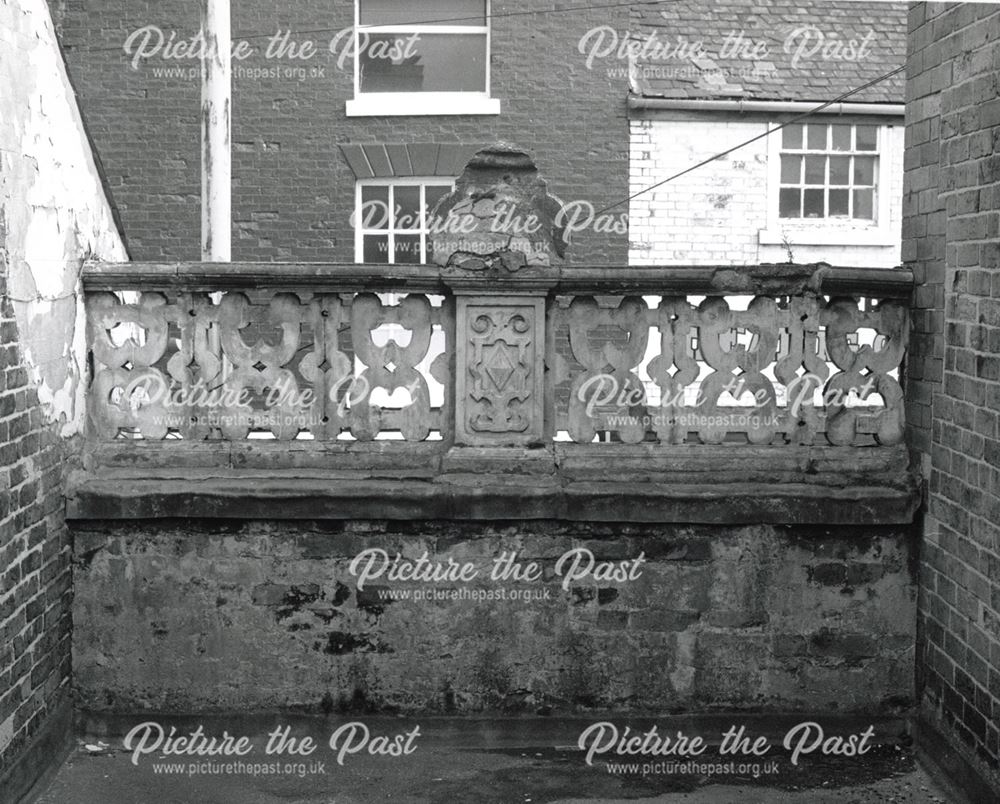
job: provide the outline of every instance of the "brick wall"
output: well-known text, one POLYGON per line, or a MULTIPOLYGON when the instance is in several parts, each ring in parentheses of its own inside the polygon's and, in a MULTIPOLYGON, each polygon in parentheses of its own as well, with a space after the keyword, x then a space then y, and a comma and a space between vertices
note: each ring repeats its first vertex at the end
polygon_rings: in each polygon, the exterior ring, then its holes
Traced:
MULTIPOLYGON (((745 264, 788 261, 788 252, 784 245, 760 243, 760 230, 783 229, 790 239, 795 263, 826 261, 832 265, 894 267, 900 263, 899 234, 900 230, 903 158, 903 126, 896 125, 888 130, 890 215, 889 228, 897 243, 889 246, 850 245, 849 233, 842 244, 823 244, 802 225, 782 226, 768 218, 768 140, 764 138, 630 201, 630 263, 635 264, 745 264)), ((637 119, 631 121, 630 193, 635 193, 766 131, 768 120, 703 115, 701 120, 637 119)))
MULTIPOLYGON (((7 289, 7 261, 0 247, 0 466, 0 628, 0 744, 0 793, 6 776, 28 744, 69 699, 70 654, 71 555, 70 540, 63 515, 63 499, 61 491, 63 445, 54 427, 46 421, 20 353, 18 331, 7 289)), ((0 246, 5 241, 2 216, 0 217, 0 246)))
POLYGON ((83 427, 84 318, 77 302, 80 267, 85 255, 120 261, 126 259, 66 76, 48 9, 42 0, 24 0, 0 5, 0 175, 0 801, 15 801, 60 754, 59 747, 68 736, 69 714, 71 563, 70 539, 64 519, 63 470, 72 456, 73 436, 83 427))
MULTIPOLYGON (((624 198, 627 188, 626 77, 586 67, 577 42, 592 27, 606 23, 624 29, 625 8, 542 14, 527 0, 493 3, 492 52, 492 94, 503 104, 500 116, 393 117, 347 118, 344 103, 353 96, 353 71, 339 68, 327 45, 336 32, 353 24, 353 3, 299 0, 277 4, 261 0, 233 0, 233 38, 247 37, 258 53, 242 62, 233 86, 234 210, 233 259, 354 261, 354 239, 349 220, 354 204, 354 176, 338 146, 345 143, 488 143, 502 138, 528 149, 553 192, 565 201, 586 200, 599 209, 624 198), (267 38, 280 27, 299 41, 314 40, 321 52, 302 66, 324 70, 301 81, 294 77, 256 77, 253 71, 291 63, 262 57, 267 38)), ((199 30, 198 0, 82 0, 67 4, 50 2, 59 17, 62 43, 136 259, 199 259, 199 82, 197 61, 166 62, 154 59, 134 71, 121 48, 130 32, 151 24, 188 39, 199 30), (157 76, 153 70, 181 64, 189 77, 157 76)), ((591 233, 579 235, 569 252, 577 263, 623 262, 627 255, 626 234, 591 233)))
POLYGON ((918 282, 909 374, 908 420, 913 445, 920 451, 929 480, 929 497, 922 550, 918 666, 923 718, 1000 790, 1000 567, 1000 230, 1000 89, 997 78, 1000 61, 1000 10, 996 6, 917 4, 911 8, 907 98, 908 113, 905 191, 904 256, 914 269, 918 282))
MULTIPOLYGON (((0 249, 0 467, 0 582, 0 734, 0 792, 7 781, 16 786, 14 765, 30 742, 38 736, 69 701, 71 572, 70 565, 70 540, 64 519, 61 489, 63 445, 54 427, 46 421, 20 353, 18 330, 9 296, 6 254, 0 249)), ((3 219, 0 215, 0 246, 5 242, 3 219)))

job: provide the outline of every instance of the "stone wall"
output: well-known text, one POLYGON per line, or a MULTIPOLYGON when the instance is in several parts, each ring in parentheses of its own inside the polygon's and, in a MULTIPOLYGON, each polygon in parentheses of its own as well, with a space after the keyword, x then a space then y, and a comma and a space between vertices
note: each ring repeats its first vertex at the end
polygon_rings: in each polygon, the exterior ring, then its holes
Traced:
POLYGON ((655 526, 545 522, 446 523, 410 522, 222 522, 168 520, 142 523, 75 522, 74 679, 83 710, 179 712, 297 707, 379 710, 568 712, 591 708, 653 712, 751 708, 826 712, 899 711, 911 704, 915 610, 914 561, 907 527, 655 526), (351 560, 370 547, 442 564, 473 564, 481 573, 470 582, 413 583, 373 577, 360 592, 351 560), (556 573, 559 556, 576 547, 635 576, 616 581, 597 569, 563 587, 569 564, 556 573), (537 581, 489 580, 493 561, 514 551, 521 566, 536 561, 543 575, 537 581), (465 596, 455 600, 388 600, 386 593, 409 589, 465 596), (511 600, 514 589, 530 598, 511 600))
POLYGON ((999 791, 1000 721, 1000 429, 1000 185, 1000 89, 997 78, 1000 62, 1000 9, 992 5, 920 4, 911 7, 908 82, 907 169, 905 183, 904 253, 918 280, 911 356, 908 417, 913 445, 921 450, 930 488, 921 554, 918 665, 922 717, 932 732, 939 732, 968 764, 950 768, 967 779, 969 763, 992 782, 995 794, 999 791))
POLYGON ((65 437, 78 432, 83 420, 84 318, 78 290, 81 261, 87 254, 118 260, 126 258, 98 178, 44 2, 0 0, 0 204, 0 567, 0 800, 12 802, 54 755, 68 727, 70 656, 70 538, 65 525, 62 485, 64 463, 70 454, 65 437))

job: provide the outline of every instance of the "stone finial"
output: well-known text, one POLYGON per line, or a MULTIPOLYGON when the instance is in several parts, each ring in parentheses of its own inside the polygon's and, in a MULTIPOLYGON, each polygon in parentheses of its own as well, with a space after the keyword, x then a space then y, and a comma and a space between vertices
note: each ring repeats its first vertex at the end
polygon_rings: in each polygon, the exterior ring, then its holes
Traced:
POLYGON ((509 143, 499 142, 476 153, 467 164, 452 193, 440 200, 431 213, 431 239, 434 263, 469 271, 505 270, 512 273, 528 267, 544 268, 551 265, 553 250, 560 259, 564 256, 566 245, 563 228, 558 223, 561 204, 547 193, 547 184, 526 152, 509 143))

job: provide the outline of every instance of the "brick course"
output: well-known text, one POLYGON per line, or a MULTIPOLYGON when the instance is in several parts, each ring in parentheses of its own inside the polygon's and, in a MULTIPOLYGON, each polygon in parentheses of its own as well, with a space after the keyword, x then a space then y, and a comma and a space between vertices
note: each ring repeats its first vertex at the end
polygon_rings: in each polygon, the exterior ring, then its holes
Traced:
POLYGON ((904 259, 913 267, 919 286, 916 293, 908 372, 907 417, 911 442, 922 458, 929 489, 922 553, 918 635, 918 682, 922 690, 922 714, 1000 790, 1000 614, 1000 428, 1000 276, 997 239, 1000 234, 1000 174, 995 150, 1000 123, 1000 89, 996 80, 1000 59, 995 43, 1000 36, 1000 11, 995 6, 916 4, 910 9, 909 26, 907 159, 904 186, 904 259))

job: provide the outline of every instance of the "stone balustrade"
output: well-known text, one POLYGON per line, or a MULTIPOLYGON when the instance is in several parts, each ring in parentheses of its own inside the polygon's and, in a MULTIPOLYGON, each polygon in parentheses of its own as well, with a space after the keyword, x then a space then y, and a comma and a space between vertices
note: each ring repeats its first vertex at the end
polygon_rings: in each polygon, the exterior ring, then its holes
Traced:
POLYGON ((462 476, 542 478, 541 483, 632 482, 650 490, 754 481, 833 487, 892 487, 908 498, 901 377, 908 334, 909 272, 786 265, 733 268, 579 268, 545 265, 405 266, 290 264, 134 264, 91 264, 84 271, 92 374, 88 397, 89 471, 221 467, 231 473, 265 466, 377 478, 409 474, 433 485, 448 477, 452 491, 462 476))

